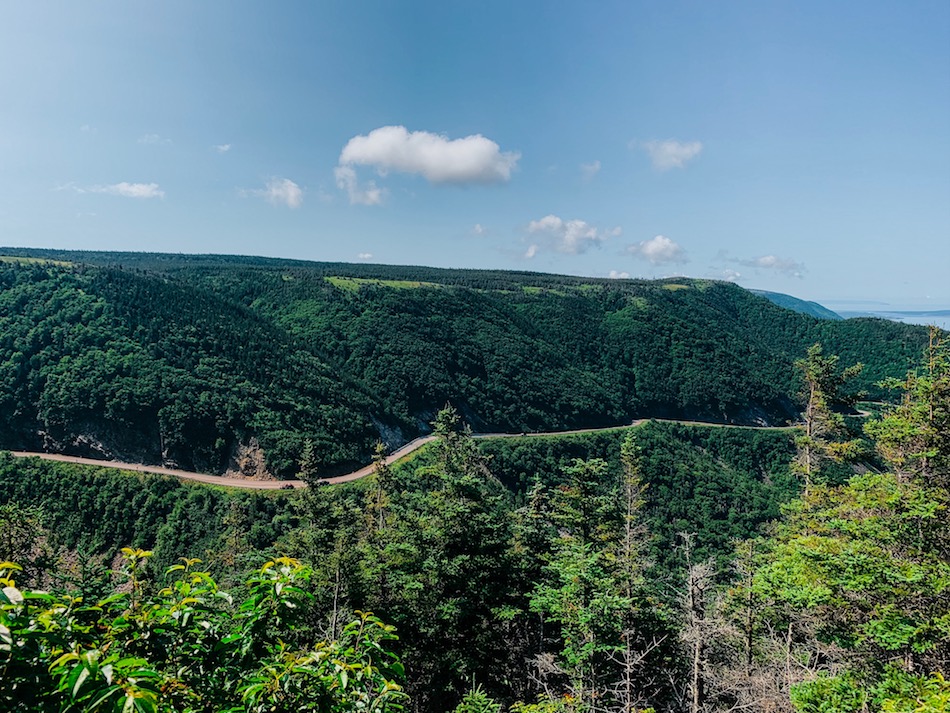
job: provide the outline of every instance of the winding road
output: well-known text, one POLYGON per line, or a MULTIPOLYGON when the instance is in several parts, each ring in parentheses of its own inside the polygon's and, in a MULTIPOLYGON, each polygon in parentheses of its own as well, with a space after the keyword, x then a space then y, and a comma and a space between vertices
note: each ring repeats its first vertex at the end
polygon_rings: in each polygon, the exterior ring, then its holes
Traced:
MULTIPOLYGON (((137 472, 168 475, 182 479, 220 486, 260 490, 275 490, 308 487, 303 480, 258 480, 205 474, 149 465, 112 461, 106 461, 80 457, 39 452, 11 451, 14 457, 34 457, 46 460, 109 468, 137 472)), ((511 433, 486 433, 472 434, 475 439, 506 438, 532 438, 594 433, 640 426, 651 420, 697 426, 743 428, 766 430, 788 430, 795 427, 777 426, 736 426, 732 424, 660 419, 638 419, 627 425, 551 432, 511 433)), ((433 440, 435 436, 430 435, 417 438, 405 444, 387 456, 385 462, 391 465, 433 440)), ((374 465, 370 464, 348 474, 320 479, 321 484, 336 484, 357 480, 373 473, 374 465)))

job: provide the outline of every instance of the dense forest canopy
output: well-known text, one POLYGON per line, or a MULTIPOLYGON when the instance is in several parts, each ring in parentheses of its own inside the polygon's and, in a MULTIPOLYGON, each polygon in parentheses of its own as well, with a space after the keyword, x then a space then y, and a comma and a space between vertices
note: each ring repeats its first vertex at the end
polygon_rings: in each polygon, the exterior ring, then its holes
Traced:
MULTIPOLYGON (((653 535, 644 538, 641 555, 657 582, 671 579, 686 566, 677 531, 695 532, 694 556, 729 562, 735 539, 751 536, 760 524, 778 515, 780 504, 794 497, 797 487, 787 464, 793 452, 792 430, 729 429, 652 423, 592 434, 524 439, 469 440, 456 420, 438 442, 366 480, 341 487, 254 493, 179 482, 169 477, 122 473, 103 468, 0 456, 0 530, 14 535, 0 543, 0 559, 18 560, 27 571, 16 575, 20 581, 72 588, 90 598, 111 592, 110 567, 118 573, 126 559, 121 547, 153 551, 140 575, 145 593, 155 594, 164 583, 159 574, 185 558, 202 558, 202 566, 223 590, 241 589, 245 572, 286 555, 312 564, 307 587, 316 617, 347 618, 355 610, 369 610, 398 627, 399 638, 388 645, 408 667, 404 685, 418 710, 442 710, 459 699, 474 676, 485 692, 507 701, 533 694, 524 663, 542 644, 530 602, 548 556, 562 491, 577 477, 578 463, 588 464, 585 497, 604 505, 615 497, 624 472, 622 444, 634 435, 642 452, 641 476, 647 484, 642 516, 653 535)), ((649 595, 662 609, 676 608, 676 592, 660 584, 649 595)), ((605 528, 621 514, 611 505, 595 516, 605 528)), ((659 618, 650 631, 669 633, 671 623, 659 618)))
POLYGON ((215 472, 255 448, 276 473, 326 473, 376 454, 372 476, 342 487, 251 493, 0 454, 0 705, 32 711, 370 711, 564 713, 687 713, 739 711, 814 713, 941 712, 950 707, 950 608, 950 535, 950 353, 941 333, 877 321, 823 321, 786 311, 731 284, 683 279, 647 282, 361 266, 357 269, 213 257, 142 256, 140 264, 97 264, 64 254, 0 261, 0 416, 4 443, 169 461, 215 472), (720 426, 651 421, 588 433, 481 440, 471 430, 534 430, 620 424, 651 414, 713 420, 720 426), (387 466, 380 436, 394 443, 430 428, 437 438, 402 462, 387 466))
POLYGON ((905 373, 924 347, 926 329, 876 320, 822 321, 783 309, 732 284, 701 280, 612 280, 517 272, 323 263, 241 257, 47 251, 10 248, 0 266, 0 446, 163 463, 210 472, 238 469, 242 454, 254 453, 275 476, 293 475, 306 448, 326 476, 367 461, 378 438, 393 446, 428 430, 432 417, 448 401, 456 406, 476 431, 527 431, 617 425, 652 416, 738 423, 787 423, 797 416, 798 388, 790 364, 816 340, 846 361, 866 362, 859 386, 880 398, 879 381, 905 373))
POLYGON ((798 713, 942 713, 950 703, 950 685, 943 676, 950 661, 950 545, 945 519, 950 501, 950 357, 935 339, 924 367, 888 384, 904 391, 899 403, 856 431, 838 410, 849 398, 845 383, 857 373, 814 346, 797 364, 809 391, 802 428, 771 430, 653 423, 592 434, 478 442, 451 407, 436 414, 434 443, 393 467, 379 459, 372 477, 345 487, 248 495, 198 485, 0 455, 0 561, 0 599, 0 701, 34 711, 401 711, 499 711, 503 705, 522 713, 794 711, 798 713), (175 553, 204 554, 206 563, 186 556, 174 564, 175 553), (129 518, 137 504, 147 517, 129 518), (140 546, 118 550, 123 538, 140 546))

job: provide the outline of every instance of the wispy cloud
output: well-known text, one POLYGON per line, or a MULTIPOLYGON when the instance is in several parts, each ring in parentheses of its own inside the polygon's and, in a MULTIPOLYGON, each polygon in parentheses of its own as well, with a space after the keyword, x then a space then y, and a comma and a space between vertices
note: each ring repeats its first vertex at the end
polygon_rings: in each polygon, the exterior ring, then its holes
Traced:
POLYGON ((70 190, 80 194, 92 193, 97 194, 105 194, 131 198, 147 199, 152 198, 165 198, 165 193, 157 183, 138 183, 120 182, 115 184, 103 185, 77 186, 73 182, 57 186, 55 190, 70 190))
POLYGON ((151 133, 144 135, 138 139, 137 143, 145 145, 170 145, 172 141, 157 134, 151 133))
POLYGON ((653 238, 627 247, 626 252, 637 257, 644 259, 655 265, 666 264, 680 264, 688 262, 686 251, 677 243, 664 235, 658 235, 653 238))
POLYGON ((585 182, 590 182, 601 169, 601 163, 598 159, 590 163, 582 164, 580 167, 582 178, 585 182))
POLYGON ((214 150, 221 154, 229 152, 232 148, 232 144, 228 143, 224 144, 213 145, 214 150))
POLYGON ((347 192, 351 204, 368 205, 381 205, 386 194, 386 190, 377 186, 374 181, 369 181, 361 186, 358 180, 356 172, 351 166, 336 166, 334 174, 338 188, 347 192))
POLYGON ((369 252, 362 252, 357 254, 357 259, 362 260, 368 260, 373 258, 373 254, 369 252))
POLYGON ((497 143, 481 135, 474 135, 457 139, 450 139, 443 135, 422 131, 409 132, 404 126, 385 126, 350 139, 341 152, 335 174, 338 185, 349 193, 353 203, 378 204, 383 194, 371 181, 365 189, 359 187, 354 167, 364 166, 374 169, 379 176, 384 177, 392 172, 423 176, 432 184, 483 184, 508 182, 521 154, 515 152, 503 152, 497 143))
POLYGON ((610 279, 628 279, 630 276, 629 272, 624 271, 610 270, 608 277, 610 279))
POLYGON ((244 189, 240 190, 241 195, 262 198, 274 205, 282 205, 294 209, 298 208, 302 205, 304 193, 300 186, 290 179, 278 177, 272 177, 266 183, 264 189, 244 189))
MULTIPOLYGON (((555 215, 548 215, 540 219, 530 222, 527 229, 528 233, 547 237, 552 247, 557 251, 570 254, 578 254, 586 252, 589 247, 599 247, 606 239, 620 235, 622 231, 620 227, 602 230, 582 220, 574 219, 566 221, 555 215)), ((534 245, 534 253, 528 257, 532 257, 537 252, 538 246, 534 245)))
POLYGON ((473 226, 472 233, 479 236, 483 235, 488 231, 482 224, 478 223, 473 226))
POLYGON ((698 141, 684 142, 672 139, 666 140, 654 140, 643 142, 634 141, 630 143, 631 148, 642 148, 650 157, 653 167, 660 171, 666 171, 675 168, 684 168, 686 164, 700 154, 703 148, 702 143, 698 141))
POLYGON ((785 258, 779 257, 773 254, 769 254, 749 259, 738 259, 733 261, 739 264, 748 267, 776 271, 792 277, 802 278, 806 269, 804 264, 791 258, 785 258))

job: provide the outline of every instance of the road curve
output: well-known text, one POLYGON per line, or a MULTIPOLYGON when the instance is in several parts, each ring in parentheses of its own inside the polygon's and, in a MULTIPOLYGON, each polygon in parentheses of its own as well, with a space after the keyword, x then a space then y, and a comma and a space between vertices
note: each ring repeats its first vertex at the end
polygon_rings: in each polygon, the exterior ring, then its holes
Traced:
MULTIPOLYGON (((46 460, 110 468, 128 471, 168 475, 182 479, 220 486, 259 490, 275 490, 308 487, 303 480, 278 480, 266 481, 205 474, 149 465, 111 461, 105 461, 87 458, 39 452, 11 451, 14 457, 36 457, 46 460)), ((511 433, 488 433, 472 434, 476 439, 503 438, 529 438, 587 434, 640 426, 651 420, 697 426, 747 428, 763 430, 787 430, 793 427, 773 426, 735 426, 731 424, 661 419, 638 419, 629 424, 608 427, 549 432, 511 433)), ((430 435, 417 438, 403 445, 384 458, 387 464, 393 464, 436 438, 430 435)), ((374 465, 370 464, 348 474, 321 479, 321 483, 330 485, 358 480, 373 472, 374 465)))

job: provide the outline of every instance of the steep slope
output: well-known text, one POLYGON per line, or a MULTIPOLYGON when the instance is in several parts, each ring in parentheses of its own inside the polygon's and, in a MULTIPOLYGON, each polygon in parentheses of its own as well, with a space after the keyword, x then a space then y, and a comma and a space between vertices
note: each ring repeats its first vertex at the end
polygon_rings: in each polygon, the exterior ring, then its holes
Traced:
POLYGON ((93 253, 0 249, 19 259, 0 264, 0 445, 169 462, 183 467, 220 472, 238 455, 262 451, 270 472, 289 475, 311 441, 312 462, 326 475, 369 457, 371 442, 380 436, 392 446, 423 432, 436 410, 451 400, 478 430, 529 431, 620 424, 645 415, 740 423, 783 423, 796 415, 792 363, 815 340, 847 361, 868 361, 865 388, 887 375, 901 375, 918 358, 925 340, 924 329, 877 320, 823 321, 785 310, 732 284, 701 280, 615 281, 530 273, 317 263, 239 257, 93 253))
POLYGON ((749 290, 755 294, 764 297, 778 306, 821 319, 841 320, 844 317, 816 302, 803 300, 790 295, 762 290, 749 290))
POLYGON ((241 451, 260 443, 272 472, 292 471, 307 436, 313 439, 316 459, 327 464, 354 463, 366 452, 376 435, 368 420, 365 395, 335 377, 323 362, 284 331, 237 304, 179 282, 115 270, 36 264, 0 264, 0 445, 175 464, 184 468, 220 472, 241 451))

